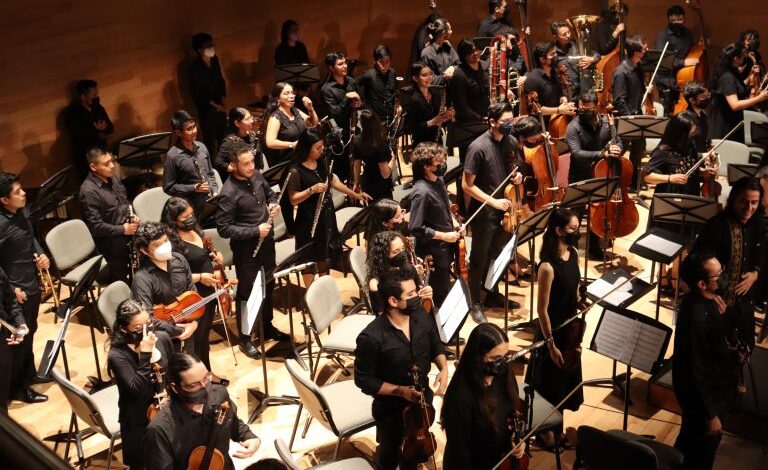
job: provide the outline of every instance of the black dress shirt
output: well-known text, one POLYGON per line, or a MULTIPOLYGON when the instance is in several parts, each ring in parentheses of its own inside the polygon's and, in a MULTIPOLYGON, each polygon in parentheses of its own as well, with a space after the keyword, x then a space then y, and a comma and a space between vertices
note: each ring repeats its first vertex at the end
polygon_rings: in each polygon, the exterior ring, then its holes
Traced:
POLYGON ((281 43, 276 47, 274 56, 275 64, 279 66, 281 65, 302 64, 310 63, 310 61, 305 43, 299 41, 292 47, 285 43, 281 43))
POLYGON ((350 105, 351 101, 346 97, 346 93, 358 91, 356 83, 352 78, 345 76, 342 84, 339 83, 332 79, 321 87, 321 94, 324 102, 328 108, 330 118, 334 119, 337 125, 344 130, 348 137, 349 134, 350 121, 353 109, 350 105))
POLYGON ((375 67, 366 71, 356 78, 356 87, 363 92, 361 96, 365 107, 370 109, 379 116, 383 123, 388 121, 393 117, 397 88, 397 75, 394 69, 390 68, 383 74, 375 67))
POLYGON ((384 382, 397 385, 410 386, 414 384, 410 375, 411 367, 416 364, 419 372, 419 386, 423 388, 427 401, 431 402, 433 393, 429 386, 427 378, 432 362, 440 355, 445 353, 433 318, 421 309, 409 317, 410 342, 401 330, 393 325, 386 314, 381 314, 358 335, 355 353, 355 384, 366 394, 374 396, 373 410, 394 410, 401 409, 409 403, 401 397, 388 395, 376 395, 384 382))
POLYGON ((448 93, 455 109, 455 118, 457 122, 466 122, 482 120, 485 116, 487 112, 489 104, 489 93, 487 75, 485 71, 487 64, 481 62, 477 71, 466 64, 462 63, 455 71, 453 77, 448 84, 448 93))
POLYGON ((410 211, 409 228, 416 239, 417 246, 431 242, 434 238, 436 231, 445 232, 450 232, 454 230, 450 209, 450 203, 447 190, 442 177, 438 177, 435 183, 424 178, 417 180, 408 196, 410 204, 410 211))
POLYGON ((619 116, 624 116, 641 114, 641 101, 645 91, 645 87, 640 67, 633 65, 629 59, 624 59, 615 69, 613 75, 613 105, 619 116))
POLYGON ((257 437, 237 415, 237 408, 234 401, 230 399, 226 388, 213 383, 210 387, 208 401, 201 414, 189 409, 177 399, 172 399, 170 405, 162 408, 148 426, 144 439, 146 450, 147 470, 187 470, 190 453, 195 447, 207 445, 209 437, 216 427, 215 420, 215 412, 221 403, 227 401, 230 406, 214 447, 221 452, 225 460, 224 469, 231 470, 235 468, 229 453, 229 440, 240 442, 257 437))
MULTIPOLYGON (((256 171, 250 179, 242 180, 233 176, 226 181, 218 199, 218 210, 216 215, 217 229, 222 236, 230 239, 230 244, 233 250, 246 249, 253 246, 260 237, 258 225, 267 221, 269 216, 268 204, 277 203, 277 196, 272 190, 260 172, 256 171)), ((272 233, 268 237, 273 237, 272 233)))
MULTIPOLYGON (((21 307, 18 303, 12 287, 4 271, 0 268, 0 319, 16 327, 23 325, 25 321, 21 307)), ((0 340, 4 343, 6 338, 9 337, 9 332, 4 328, 0 328, 0 340)), ((7 347, 3 343, 0 348, 7 347)))
POLYGON ((167 263, 167 271, 159 268, 150 260, 145 258, 139 269, 135 272, 132 284, 132 293, 134 298, 150 308, 154 305, 159 304, 167 305, 176 301, 177 297, 186 291, 196 291, 192 278, 190 267, 183 255, 174 252, 171 259, 167 263))
POLYGON ((441 91, 445 89, 441 87, 429 87, 429 99, 426 99, 418 87, 414 86, 406 105, 404 109, 405 128, 411 133, 413 146, 425 141, 436 142, 439 128, 436 126, 428 126, 427 122, 436 116, 440 110, 441 106, 441 91))
POLYGON ((392 198, 392 182, 391 178, 384 178, 379 167, 379 163, 389 163, 393 157, 390 148, 386 145, 376 146, 365 150, 361 144, 361 140, 358 135, 353 141, 353 147, 352 154, 355 160, 362 160, 364 172, 361 176, 361 184, 363 191, 367 193, 372 197, 374 201, 384 198, 392 198))
POLYGON ((549 107, 555 107, 559 106, 561 97, 564 96, 563 89, 557 71, 553 68, 550 72, 549 76, 545 75, 543 69, 539 68, 535 68, 527 74, 527 79, 524 86, 526 95, 535 91, 538 95, 539 102, 542 106, 549 107))
POLYGON ((103 181, 95 174, 91 172, 81 185, 79 193, 79 199, 84 221, 88 227, 94 239, 103 239, 124 236, 124 224, 128 215, 128 208, 129 202, 125 188, 118 178, 114 176, 107 181, 103 181))
POLYGON ((262 147, 256 132, 250 130, 245 137, 241 137, 237 134, 233 133, 228 135, 221 143, 214 161, 214 167, 219 172, 219 176, 224 180, 228 178, 229 173, 228 166, 230 162, 231 151, 234 145, 239 142, 245 142, 249 147, 254 156, 255 165, 257 169, 261 169, 263 165, 262 147))
POLYGON ((695 150, 700 153, 705 153, 708 149, 710 141, 709 136, 709 126, 707 114, 702 110, 698 115, 693 109, 689 108, 689 109, 695 118, 696 127, 696 131, 692 139, 695 150))
MULTIPOLYGON (((464 166, 464 172, 475 176, 474 185, 490 196, 512 169, 517 165, 524 165, 520 158, 516 139, 511 136, 503 137, 500 142, 495 141, 490 130, 482 134, 470 144, 464 166)), ((473 198, 467 213, 472 213, 480 206, 480 202, 473 198)), ((503 188, 491 197, 498 198, 503 197, 503 188)), ((522 166, 520 166, 520 172, 525 173, 522 166)))
POLYGON ((96 146, 107 147, 107 141, 106 136, 114 133, 114 126, 102 104, 92 104, 90 110, 86 109, 80 102, 75 102, 68 107, 65 113, 65 121, 72 145, 73 155, 73 163, 80 173, 81 179, 87 175, 89 166, 87 161, 86 152, 92 147, 96 146), (102 131, 96 130, 95 123, 99 121, 106 121, 106 128, 102 131))
MULTIPOLYGON (((668 51, 675 51, 675 55, 674 66, 675 72, 684 66, 684 62, 693 44, 693 39, 689 29, 683 26, 679 33, 670 29, 668 24, 657 36, 655 46, 659 51, 663 50, 665 43, 669 41, 668 51)), ((660 70, 660 74, 666 73, 660 70)))
POLYGON ((14 215, 4 208, 0 207, 0 267, 6 274, 13 288, 21 288, 29 296, 39 293, 40 289, 36 266, 34 260, 34 253, 44 254, 45 252, 35 236, 26 208, 18 210, 14 215))
POLYGON ((210 103, 210 100, 222 106, 224 97, 226 96, 226 84, 221 69, 219 58, 215 55, 211 60, 210 66, 206 65, 201 57, 199 57, 193 61, 190 67, 190 85, 192 97, 196 108, 200 114, 204 114, 216 110, 210 103))
MULTIPOLYGON (((579 117, 570 122, 567 127, 566 140, 571 151, 571 156, 568 180, 570 184, 592 178, 592 166, 599 158, 606 145, 611 139, 611 129, 607 121, 598 119, 596 128, 590 123, 584 123, 583 118, 579 117)), ((622 143, 618 135, 616 145, 622 148, 622 143)))
POLYGON ((210 194, 217 194, 219 190, 214 174, 209 152, 206 145, 196 140, 193 149, 187 149, 181 146, 181 142, 173 146, 168 150, 164 164, 163 183, 163 191, 172 196, 184 197, 192 204, 198 217, 200 217, 203 204, 209 198, 208 194, 196 192, 195 187, 203 181, 208 182, 210 194), (198 167, 202 176, 202 181, 198 171, 198 167))
POLYGON ((477 37, 493 37, 503 32, 508 31, 511 26, 510 21, 504 16, 500 18, 496 18, 492 15, 489 15, 482 20, 477 29, 477 37))
POLYGON ((421 52, 421 61, 431 68, 434 74, 434 79, 433 84, 438 85, 444 85, 447 81, 443 75, 446 69, 451 66, 455 66, 459 64, 459 58, 457 53, 448 41, 439 46, 433 42, 427 45, 421 52))
MULTIPOLYGON (((734 111, 727 102, 727 96, 732 95, 736 95, 738 99, 744 99, 748 97, 749 92, 743 81, 739 79, 737 70, 729 67, 718 79, 717 85, 713 92, 714 97, 709 126, 709 139, 718 139, 722 138, 741 121, 744 119, 744 110, 734 111)), ((744 143, 744 129, 743 126, 732 134, 728 139, 744 143)))
MULTIPOLYGON (((646 174, 655 173, 665 175, 669 175, 682 173, 685 174, 698 159, 698 156, 691 146, 686 153, 674 151, 667 145, 659 145, 652 153, 649 161, 642 171, 646 174)), ((694 171, 685 185, 681 185, 672 183, 661 183, 656 185, 655 189, 655 193, 673 193, 693 195, 699 196, 701 179, 698 171, 694 171)))

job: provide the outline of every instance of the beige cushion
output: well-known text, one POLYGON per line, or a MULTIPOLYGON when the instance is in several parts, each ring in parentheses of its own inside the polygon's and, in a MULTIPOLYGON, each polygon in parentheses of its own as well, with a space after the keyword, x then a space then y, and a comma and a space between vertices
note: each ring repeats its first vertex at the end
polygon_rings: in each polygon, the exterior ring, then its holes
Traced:
POLYGON ((359 335, 367 325, 373 321, 375 317, 372 315, 356 314, 345 317, 340 321, 334 325, 332 325, 331 332, 322 342, 324 348, 330 350, 348 353, 353 353, 356 347, 356 340, 359 335))
POLYGON ((119 393, 117 385, 113 385, 99 391, 91 395, 91 399, 97 406, 101 414, 108 431, 112 436, 119 435, 120 431, 118 406, 119 393))
POLYGON ((356 429, 373 424, 374 420, 372 416, 372 407, 373 397, 365 394, 358 388, 352 380, 347 380, 320 387, 320 391, 328 406, 337 429, 342 436, 356 429))

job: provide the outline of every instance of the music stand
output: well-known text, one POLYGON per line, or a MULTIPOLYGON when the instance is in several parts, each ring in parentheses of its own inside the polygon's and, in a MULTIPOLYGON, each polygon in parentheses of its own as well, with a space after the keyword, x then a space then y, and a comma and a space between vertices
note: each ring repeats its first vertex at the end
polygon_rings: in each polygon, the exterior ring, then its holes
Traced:
POLYGON ((262 175, 267 182, 270 187, 275 186, 280 186, 286 177, 290 169, 290 161, 285 161, 277 164, 263 171, 262 170, 262 175))
POLYGON ((371 212, 372 205, 368 205, 351 217, 345 224, 340 233, 340 239, 345 247, 350 248, 346 245, 346 241, 354 235, 356 236, 356 240, 359 246, 360 242, 359 234, 365 231, 371 212))
MULTIPOLYGON (((635 115, 633 116, 624 116, 616 118, 617 134, 623 141, 645 139, 652 138, 657 139, 661 139, 668 123, 669 117, 662 117, 646 115, 635 115)), ((638 190, 638 194, 633 199, 647 209, 649 208, 645 202, 639 194, 641 169, 636 167, 637 180, 636 183, 638 190)))
MULTIPOLYGON (((653 73, 654 70, 661 57, 662 50, 652 49, 646 50, 646 52, 642 60, 639 65, 640 69, 643 73, 648 72, 653 73)), ((674 72, 674 64, 676 52, 668 49, 663 58, 659 66, 659 71, 661 73, 656 75, 667 76, 674 72)))
POLYGON ((623 430, 627 431, 630 400, 630 385, 631 369, 635 368, 652 375, 661 368, 670 339, 672 329, 666 325, 636 312, 627 309, 610 307, 604 309, 598 324, 589 349, 594 351, 615 361, 626 365, 626 384, 624 390, 623 430))
POLYGON ((118 146, 118 150, 116 158, 118 163, 123 166, 146 169, 150 169, 154 164, 159 163, 170 147, 171 136, 171 132, 160 132, 135 137, 121 141, 118 146))
POLYGON ((30 216, 33 221, 39 221, 47 214, 56 210, 74 198, 76 192, 73 178, 74 174, 70 165, 57 172, 42 183, 36 195, 35 200, 30 209, 30 216))
POLYGON ((750 128, 751 140, 753 145, 759 146, 765 149, 768 148, 768 122, 750 122, 750 128))
MULTIPOLYGON (((619 185, 619 177, 607 178, 595 178, 573 183, 567 186, 564 196, 560 203, 560 207, 569 208, 578 208, 583 211, 586 206, 586 212, 587 216, 586 223, 587 233, 589 233, 591 220, 590 202, 594 199, 602 199, 607 205, 611 197, 619 185)), ((587 235, 585 245, 584 270, 583 280, 587 280, 588 263, 590 248, 590 236, 587 235)), ((607 252, 604 250, 604 263, 607 264, 607 252)))
POLYGON ((454 123, 448 126, 449 144, 449 148, 458 147, 460 148, 467 147, 480 135, 488 129, 488 124, 483 120, 475 120, 459 123, 454 123))
POLYGON ((727 176, 729 185, 733 185, 735 182, 744 177, 754 177, 760 165, 754 164, 743 164, 729 163, 727 170, 727 176))
POLYGON ((460 357, 460 345, 461 341, 458 334, 468 315, 470 308, 469 300, 470 296, 468 286, 462 277, 458 276, 440 308, 434 310, 434 317, 441 340, 444 344, 448 344, 452 338, 456 337, 456 358, 460 357))
POLYGON ((320 76, 319 67, 315 64, 308 63, 304 64, 293 64, 279 65, 275 67, 275 82, 284 82, 296 85, 308 85, 315 84, 320 82, 320 76))

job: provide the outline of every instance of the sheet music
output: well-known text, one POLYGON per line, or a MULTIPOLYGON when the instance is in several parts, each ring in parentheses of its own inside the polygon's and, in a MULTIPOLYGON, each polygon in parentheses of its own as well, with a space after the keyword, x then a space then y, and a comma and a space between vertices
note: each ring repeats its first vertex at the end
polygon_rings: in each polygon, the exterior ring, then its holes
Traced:
POLYGON ((462 286, 462 281, 456 280, 440 308, 435 314, 435 318, 441 339, 445 343, 449 342, 457 330, 466 316, 470 308, 469 303, 462 286))
POLYGON ((513 235, 510 240, 505 246, 497 258, 491 262, 486 277, 484 285, 487 290, 493 290, 512 258, 516 240, 516 235, 513 235))
POLYGON ((241 316, 241 331, 245 334, 253 331, 253 327, 258 316, 265 294, 264 270, 263 269, 258 272, 250 295, 246 305, 246 314, 241 316))
POLYGON ((673 242, 660 237, 654 234, 651 234, 635 243, 638 245, 653 251, 664 254, 665 256, 672 257, 678 252, 682 245, 673 242))
POLYGON ((621 285, 621 286, 605 298, 603 301, 611 305, 619 307, 624 302, 632 297, 631 291, 632 287, 631 282, 626 282, 628 277, 619 277, 613 285, 603 279, 599 278, 587 286, 587 293, 596 298, 602 298, 618 285, 621 285))
POLYGON ((667 332, 653 326, 606 309, 594 340, 594 345, 597 352, 622 363, 646 372, 651 373, 653 366, 658 359, 666 338, 667 332))

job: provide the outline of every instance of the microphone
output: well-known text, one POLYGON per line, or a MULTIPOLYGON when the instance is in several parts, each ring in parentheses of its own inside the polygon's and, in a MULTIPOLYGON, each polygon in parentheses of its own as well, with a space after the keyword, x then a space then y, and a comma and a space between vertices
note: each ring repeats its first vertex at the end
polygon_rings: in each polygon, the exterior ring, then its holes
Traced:
POLYGON ((296 272, 301 271, 316 264, 313 262, 307 262, 302 264, 296 265, 274 273, 273 276, 276 279, 287 275, 296 272))

